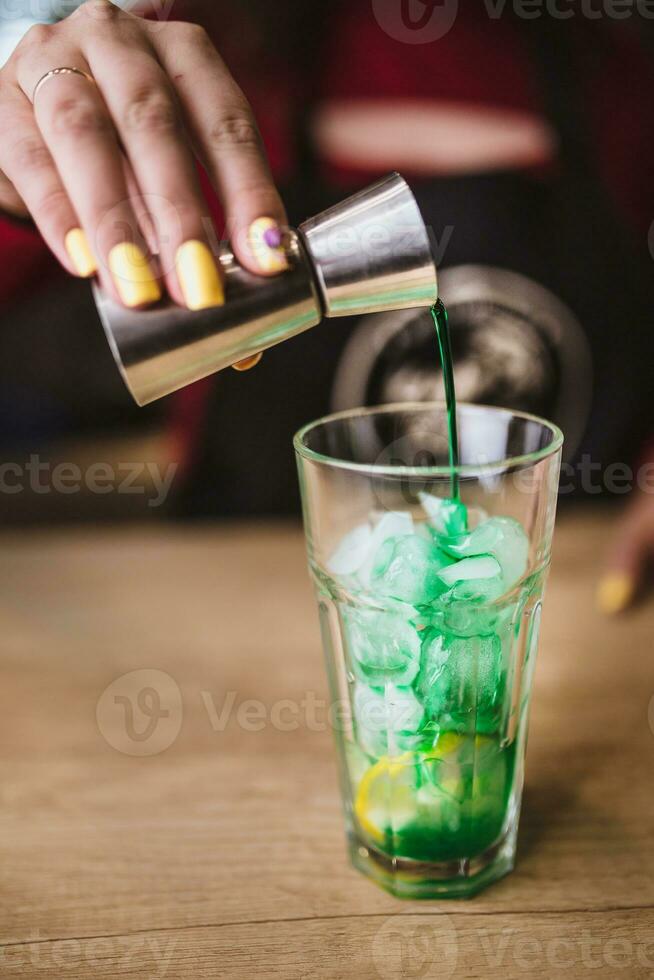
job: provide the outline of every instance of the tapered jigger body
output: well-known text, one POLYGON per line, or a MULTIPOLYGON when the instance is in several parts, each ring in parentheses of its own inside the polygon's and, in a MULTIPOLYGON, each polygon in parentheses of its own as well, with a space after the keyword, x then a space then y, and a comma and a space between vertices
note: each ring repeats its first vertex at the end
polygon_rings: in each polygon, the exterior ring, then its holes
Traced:
POLYGON ((413 194, 401 176, 393 174, 306 222, 297 231, 289 230, 286 243, 289 270, 272 277, 256 276, 239 265, 228 242, 221 244, 218 257, 225 285, 225 305, 192 312, 166 300, 147 310, 128 309, 114 301, 98 286, 93 287, 98 310, 115 359, 134 400, 142 406, 317 325, 324 318, 430 306, 438 299, 437 276, 428 233, 413 194))

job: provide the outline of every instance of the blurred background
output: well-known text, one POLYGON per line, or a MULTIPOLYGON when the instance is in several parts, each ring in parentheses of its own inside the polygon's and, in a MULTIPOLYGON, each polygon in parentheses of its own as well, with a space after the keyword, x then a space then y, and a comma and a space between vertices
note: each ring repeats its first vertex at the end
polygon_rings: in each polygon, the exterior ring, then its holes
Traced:
MULTIPOLYGON (((650 177, 654 143, 654 23, 632 10, 631 17, 592 16, 570 3, 571 17, 521 16, 521 5, 388 0, 180 2, 169 9, 139 5, 146 15, 197 21, 205 26, 253 105, 292 225, 394 169, 410 180, 429 226, 441 276, 441 294, 451 313, 457 387, 460 399, 524 409, 553 418, 566 431, 567 488, 562 499, 624 499, 625 489, 613 490, 603 476, 613 463, 636 468, 651 452, 654 349, 654 183, 650 177)), ((185 519, 298 514, 299 504, 291 440, 296 428, 334 408, 443 396, 431 321, 418 312, 331 321, 265 354, 260 366, 246 374, 226 371, 143 410, 132 405, 109 351, 86 283, 65 277, 29 223, 5 214, 0 217, 0 453, 3 464, 0 521, 4 525, 80 521, 185 519)), ((12 5, 1 22, 3 58, 35 17, 32 4, 12 5)), ((220 206, 205 180, 208 205, 219 237, 224 233, 220 206)), ((73 9, 44 5, 35 19, 50 20, 73 9)))

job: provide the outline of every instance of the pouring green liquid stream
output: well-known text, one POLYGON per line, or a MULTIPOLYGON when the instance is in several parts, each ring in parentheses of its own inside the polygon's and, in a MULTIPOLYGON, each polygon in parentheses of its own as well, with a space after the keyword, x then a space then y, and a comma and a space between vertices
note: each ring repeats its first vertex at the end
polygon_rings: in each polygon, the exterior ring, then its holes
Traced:
POLYGON ((459 451, 457 421, 456 402, 450 334, 447 310, 440 298, 430 310, 436 331, 443 374, 447 413, 449 463, 452 471, 451 478, 451 497, 456 501, 459 497, 459 479, 457 469, 459 462, 459 451))

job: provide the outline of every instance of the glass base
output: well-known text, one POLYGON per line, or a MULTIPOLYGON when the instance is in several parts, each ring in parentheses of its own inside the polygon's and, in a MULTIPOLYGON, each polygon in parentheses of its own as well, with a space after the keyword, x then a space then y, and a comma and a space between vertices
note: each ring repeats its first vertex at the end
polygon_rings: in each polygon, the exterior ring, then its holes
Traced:
POLYGON ((392 858, 353 835, 349 841, 350 860, 354 867, 381 887, 396 897, 404 899, 432 899, 469 898, 513 870, 515 860, 516 832, 510 828, 503 839, 477 857, 449 862, 423 862, 402 858, 392 858))

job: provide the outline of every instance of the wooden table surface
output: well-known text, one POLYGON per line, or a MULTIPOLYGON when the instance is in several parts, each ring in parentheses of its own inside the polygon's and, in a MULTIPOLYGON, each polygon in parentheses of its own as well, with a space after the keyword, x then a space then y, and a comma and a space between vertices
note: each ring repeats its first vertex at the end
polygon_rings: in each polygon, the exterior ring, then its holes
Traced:
POLYGON ((601 513, 564 516, 558 526, 535 688, 517 871, 470 902, 398 902, 350 869, 346 861, 332 742, 323 703, 327 696, 317 624, 299 528, 289 526, 75 530, 3 535, 0 586, 1 657, 0 978, 223 978, 392 980, 396 978, 647 977, 654 975, 654 659, 654 603, 617 622, 601 619, 593 610, 594 581, 611 518, 601 513))

